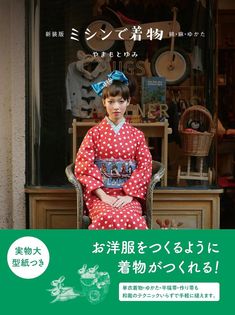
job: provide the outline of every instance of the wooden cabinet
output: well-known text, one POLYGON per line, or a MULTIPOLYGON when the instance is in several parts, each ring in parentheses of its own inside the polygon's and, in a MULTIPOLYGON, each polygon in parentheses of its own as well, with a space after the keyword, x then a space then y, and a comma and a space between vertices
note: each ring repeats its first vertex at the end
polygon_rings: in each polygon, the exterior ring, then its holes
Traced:
POLYGON ((26 191, 29 197, 29 229, 76 229, 76 197, 74 189, 48 188, 35 187, 33 188, 27 188, 26 191))
POLYGON ((163 220, 167 219, 172 220, 176 223, 182 222, 181 229, 217 229, 220 225, 220 194, 224 191, 220 189, 205 190, 201 189, 196 190, 190 189, 160 189, 154 191, 153 202, 153 228, 156 229, 160 227, 156 222, 156 218, 163 220))
MULTIPOLYGON (((153 229, 159 228, 156 219, 173 219, 176 223, 181 222, 184 224, 179 228, 188 229, 214 229, 219 228, 220 212, 220 195, 223 191, 220 189, 206 190, 176 189, 160 188, 154 191, 153 202, 153 229)), ((76 197, 75 190, 71 188, 64 189, 60 188, 47 188, 36 187, 32 188, 27 188, 26 192, 28 196, 29 204, 29 227, 32 229, 76 229, 76 197)))

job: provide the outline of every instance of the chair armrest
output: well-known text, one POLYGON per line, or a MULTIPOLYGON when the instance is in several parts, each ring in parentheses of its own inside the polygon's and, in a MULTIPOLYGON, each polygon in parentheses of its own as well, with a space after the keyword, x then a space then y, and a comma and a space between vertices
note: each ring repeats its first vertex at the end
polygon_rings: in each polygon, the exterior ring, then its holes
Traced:
POLYGON ((74 174, 74 163, 73 163, 69 165, 68 165, 65 170, 66 175, 70 183, 72 183, 75 188, 82 192, 82 187, 80 183, 77 179, 74 174))
POLYGON ((74 175, 74 162, 66 167, 65 172, 69 182, 75 187, 77 200, 77 228, 81 229, 82 227, 82 221, 84 208, 83 199, 83 192, 81 183, 80 183, 74 175))
POLYGON ((146 218, 147 224, 150 229, 152 229, 152 218, 153 198, 153 192, 155 187, 157 183, 161 181, 162 177, 163 177, 165 172, 165 168, 162 163, 161 163, 157 161, 153 161, 153 170, 151 180, 148 186, 146 197, 146 218))
POLYGON ((155 186, 158 182, 160 182, 163 177, 165 172, 165 168, 162 163, 161 163, 157 161, 153 161, 153 171, 151 180, 149 185, 149 189, 153 191, 155 186))

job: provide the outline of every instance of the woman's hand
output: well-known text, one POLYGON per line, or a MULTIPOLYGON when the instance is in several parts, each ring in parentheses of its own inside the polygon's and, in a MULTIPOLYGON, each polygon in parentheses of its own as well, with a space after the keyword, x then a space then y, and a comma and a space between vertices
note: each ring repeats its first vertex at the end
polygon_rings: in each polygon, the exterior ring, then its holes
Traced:
POLYGON ((118 199, 116 197, 110 196, 107 194, 106 194, 104 190, 100 188, 99 188, 95 190, 95 193, 98 198, 102 201, 108 204, 113 206, 114 202, 118 199))
POLYGON ((132 202, 133 198, 133 197, 126 195, 128 196, 119 196, 117 197, 115 202, 111 205, 117 208, 120 208, 131 202, 132 202))
POLYGON ((116 203, 117 198, 112 196, 110 196, 106 194, 107 195, 102 196, 102 198, 100 198, 102 201, 112 206, 114 206, 115 201, 116 203))
POLYGON ((114 207, 119 208, 120 208, 133 201, 133 197, 126 195, 128 196, 116 196, 118 197, 111 196, 107 194, 106 194, 104 190, 100 188, 99 188, 94 191, 97 197, 102 201, 114 207))

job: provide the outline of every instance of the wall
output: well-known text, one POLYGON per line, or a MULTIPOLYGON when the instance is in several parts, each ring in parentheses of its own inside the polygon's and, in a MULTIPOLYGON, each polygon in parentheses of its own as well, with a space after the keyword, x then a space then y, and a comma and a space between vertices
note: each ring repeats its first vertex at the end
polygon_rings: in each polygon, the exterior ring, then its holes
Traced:
POLYGON ((24 194, 25 172, 25 15, 24 0, 0 0, 0 36, 1 40, 0 53, 0 154, 0 228, 13 228, 20 229, 25 227, 25 205, 24 194))

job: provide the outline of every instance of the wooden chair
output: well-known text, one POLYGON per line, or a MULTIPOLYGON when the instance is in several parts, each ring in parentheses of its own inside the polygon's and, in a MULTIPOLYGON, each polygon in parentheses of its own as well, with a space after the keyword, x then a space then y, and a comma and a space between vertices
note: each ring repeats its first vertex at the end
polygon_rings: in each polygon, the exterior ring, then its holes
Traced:
MULTIPOLYGON (((77 180, 74 174, 74 162, 66 167, 65 171, 69 182, 75 187, 77 200, 77 229, 86 229, 90 223, 90 219, 83 199, 83 192, 81 183, 77 180)), ((146 201, 144 212, 144 214, 147 224, 148 228, 151 229, 152 227, 152 217, 153 195, 153 191, 157 183, 161 181, 161 180, 164 175, 165 169, 162 163, 153 160, 152 165, 152 177, 147 190, 146 201)))

